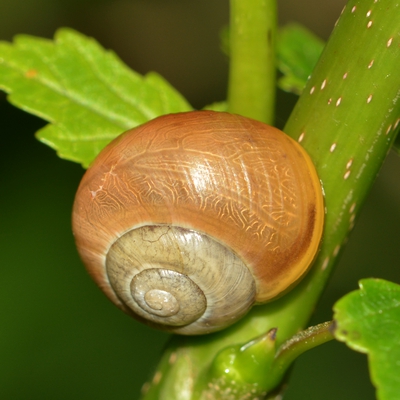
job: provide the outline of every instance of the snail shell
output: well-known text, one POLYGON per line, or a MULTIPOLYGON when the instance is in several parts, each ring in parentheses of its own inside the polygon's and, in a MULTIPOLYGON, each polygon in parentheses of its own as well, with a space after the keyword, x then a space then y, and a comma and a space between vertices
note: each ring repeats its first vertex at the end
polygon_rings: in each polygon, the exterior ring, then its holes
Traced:
POLYGON ((183 334, 201 334, 219 330, 237 321, 256 303, 262 303, 277 297, 296 284, 309 268, 317 252, 322 232, 324 211, 321 187, 313 164, 301 146, 277 129, 241 116, 209 111, 197 111, 162 116, 124 133, 105 148, 84 175, 76 196, 73 212, 73 230, 79 252, 90 274, 109 298, 125 312, 155 327, 183 334))

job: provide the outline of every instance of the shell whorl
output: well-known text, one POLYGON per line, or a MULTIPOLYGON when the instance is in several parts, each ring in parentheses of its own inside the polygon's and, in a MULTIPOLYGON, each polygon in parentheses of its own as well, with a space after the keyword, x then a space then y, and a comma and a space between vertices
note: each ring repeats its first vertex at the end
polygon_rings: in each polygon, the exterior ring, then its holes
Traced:
POLYGON ((186 229, 162 225, 156 226, 145 226, 129 231, 114 243, 107 255, 107 272, 111 285, 121 300, 138 315, 155 324, 160 324, 179 333, 189 334, 205 333, 223 328, 226 324, 225 320, 235 321, 243 316, 253 304, 255 299, 255 287, 254 280, 248 269, 234 253, 205 234, 186 229))
MULTIPOLYGON (((307 271, 317 251, 323 227, 324 209, 321 189, 318 177, 308 156, 300 145, 275 128, 250 119, 225 113, 203 111, 168 115, 157 118, 118 137, 103 150, 84 176, 76 196, 73 215, 73 229, 80 254, 89 272, 107 295, 124 311, 141 319, 145 318, 142 311, 146 309, 152 314, 150 324, 159 324, 162 319, 165 329, 191 334, 220 329, 240 318, 254 302, 261 303, 277 297, 294 285, 307 271), (217 318, 211 320, 209 293, 205 294, 205 305, 195 308, 196 320, 189 322, 189 316, 180 326, 176 316, 185 312, 185 306, 177 301, 181 293, 165 291, 165 281, 190 279, 195 292, 208 286, 189 275, 187 266, 174 267, 167 257, 183 258, 183 254, 189 254, 185 242, 188 232, 193 232, 191 249, 197 248, 196 235, 203 235, 206 248, 212 242, 221 247, 222 254, 230 249, 233 264, 243 264, 253 280, 254 294, 249 295, 248 304, 229 305, 240 316, 225 315, 225 322, 217 318), (143 289, 138 299, 132 300, 131 280, 135 281, 135 290, 149 280, 144 274, 136 280, 126 265, 135 265, 140 250, 134 249, 135 256, 122 255, 128 246, 119 242, 128 238, 134 233, 143 238, 156 232, 157 239, 143 242, 161 245, 156 254, 166 254, 156 260, 154 255, 142 263, 151 269, 152 278, 160 280, 156 289, 143 289), (207 328, 200 332, 190 331, 189 325, 203 319, 207 328), (121 276, 129 276, 123 289, 118 283, 121 276), (120 254, 114 268, 108 265, 116 256, 109 253, 120 254), (170 234, 174 237, 167 246, 164 242, 170 234), (170 247, 178 249, 175 257, 170 254, 170 247), (183 240, 177 240, 178 232, 182 233, 183 240), (157 315, 164 312, 170 316, 157 315)), ((208 267, 222 264, 214 261, 200 268, 209 277, 208 267)), ((221 277, 217 286, 230 286, 221 277)), ((196 256, 197 261, 205 265, 204 259, 196 256)), ((239 272, 240 280, 248 273, 239 272)), ((229 257, 223 256, 222 266, 229 257)))

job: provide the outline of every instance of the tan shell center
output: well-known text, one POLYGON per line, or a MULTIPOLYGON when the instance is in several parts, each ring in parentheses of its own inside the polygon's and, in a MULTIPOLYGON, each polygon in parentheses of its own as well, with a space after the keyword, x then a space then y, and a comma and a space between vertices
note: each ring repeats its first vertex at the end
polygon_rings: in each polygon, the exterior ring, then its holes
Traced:
POLYGON ((148 269, 141 272, 133 278, 130 286, 132 297, 145 312, 161 317, 170 317, 167 323, 170 325, 185 325, 197 319, 204 313, 207 303, 205 298, 199 287, 188 277, 175 271, 161 268, 157 269, 148 269))
MULTIPOLYGON (((175 315, 179 310, 179 304, 176 298, 172 294, 167 292, 163 290, 156 289, 152 289, 145 293, 144 298, 146 305, 152 309, 152 313, 163 316, 168 316, 175 315)), ((134 295, 135 291, 134 287, 132 290, 132 295, 134 295)))

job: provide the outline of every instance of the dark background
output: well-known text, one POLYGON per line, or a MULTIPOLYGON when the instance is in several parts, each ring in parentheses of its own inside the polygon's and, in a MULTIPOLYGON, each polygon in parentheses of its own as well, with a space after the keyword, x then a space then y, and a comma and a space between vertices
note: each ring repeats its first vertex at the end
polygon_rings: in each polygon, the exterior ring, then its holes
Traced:
MULTIPOLYGON (((44 125, 42 121, 10 106, 0 93, 0 228, 0 398, 16 400, 101 399, 137 399, 142 384, 150 374, 169 336, 140 325, 126 316, 112 305, 89 279, 76 253, 70 229, 70 215, 74 194, 83 172, 80 166, 57 158, 54 151, 34 140, 34 132, 44 125)), ((158 71, 185 95, 196 108, 225 98, 228 65, 226 57, 220 53, 218 37, 220 28, 228 22, 228 2, 219 0, 133 0, 129 1, 91 0, 0 0, 0 40, 11 40, 16 33, 26 33, 51 38, 58 27, 69 26, 98 39, 104 47, 114 49, 129 66, 142 73, 152 70, 158 71)), ((375 276, 400 282, 399 266, 400 248, 398 243, 400 219, 399 159, 391 153, 365 205, 336 271, 313 318, 314 324, 330 319, 333 302, 356 287, 359 278, 375 276)), ((369 382, 366 356, 351 351, 343 344, 332 342, 303 355, 295 364, 286 400, 342 399, 361 400, 375 399, 374 390, 369 382)), ((281 24, 292 20, 302 22, 323 38, 327 38, 345 0, 279 0, 281 24)), ((294 96, 279 93, 277 125, 282 126, 296 100, 294 96)))

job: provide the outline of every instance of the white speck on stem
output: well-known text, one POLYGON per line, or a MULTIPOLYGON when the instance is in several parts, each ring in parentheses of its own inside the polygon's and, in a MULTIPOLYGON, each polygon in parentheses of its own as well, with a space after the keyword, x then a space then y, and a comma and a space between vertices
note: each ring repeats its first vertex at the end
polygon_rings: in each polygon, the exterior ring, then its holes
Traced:
POLYGON ((321 90, 323 90, 326 86, 327 81, 325 78, 321 85, 321 90))
POLYGON ((330 147, 330 152, 333 153, 336 148, 337 144, 335 143, 333 143, 330 147))
POLYGON ((357 7, 355 6, 354 5, 351 11, 353 14, 355 12, 357 7))
POLYGON ((347 162, 346 167, 346 169, 350 169, 350 167, 351 167, 353 162, 353 158, 352 158, 347 162))
POLYGON ((336 102, 336 106, 337 108, 340 104, 342 99, 340 96, 336 102))
POLYGON ((157 371, 154 376, 152 382, 155 385, 157 385, 160 381, 162 377, 162 375, 161 371, 157 371))
POLYGON ((370 20, 367 24, 367 29, 368 29, 372 26, 373 22, 371 21, 370 20))
MULTIPOLYGON (((366 167, 366 163, 363 163, 359 170, 357 174, 356 179, 359 179, 362 175, 362 174, 364 171, 366 167)), ((368 154, 365 158, 367 159, 369 156, 368 154)))
POLYGON ((299 144, 300 143, 303 141, 305 134, 305 132, 302 132, 299 137, 298 140, 299 144))
POLYGON ((313 94, 315 90, 315 86, 313 86, 310 91, 310 94, 313 94))
POLYGON ((368 65, 368 69, 369 69, 373 66, 374 62, 374 60, 371 60, 369 64, 368 65))
POLYGON ((147 393, 150 388, 150 384, 147 382, 142 386, 141 391, 141 392, 144 396, 147 393))
POLYGON ((346 72, 343 76, 343 80, 347 78, 348 74, 348 72, 346 72))
POLYGON ((387 129, 385 134, 388 135, 392 128, 392 123, 387 129))
POLYGON ((371 101, 373 96, 374 95, 370 94, 367 99, 367 100, 368 105, 371 101))
POLYGON ((354 203, 350 206, 349 213, 353 213, 356 207, 356 203, 354 203))
MULTIPOLYGON (((320 180, 321 188, 322 193, 325 198, 325 192, 322 180, 320 180)), ((327 209, 325 205, 325 214, 327 214, 327 209)))
POLYGON ((367 18, 369 18, 371 14, 371 12, 373 11, 369 10, 366 15, 367 18))
POLYGON ((172 365, 176 362, 177 358, 177 354, 176 352, 172 352, 169 358, 169 364, 172 365))
POLYGON ((324 261, 323 262, 322 266, 321 267, 322 271, 324 271, 327 267, 329 263, 329 257, 326 257, 324 261))
POLYGON ((328 101, 328 105, 330 105, 332 101, 332 98, 329 98, 328 101))
POLYGON ((392 43, 393 39, 393 37, 391 37, 387 42, 387 47, 390 47, 392 43))
POLYGON ((343 177, 346 181, 347 180, 351 173, 351 171, 349 170, 347 170, 343 177))
POLYGON ((333 256, 336 257, 338 254, 340 250, 340 245, 337 245, 334 250, 333 252, 333 256))

